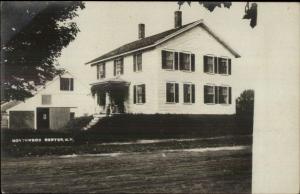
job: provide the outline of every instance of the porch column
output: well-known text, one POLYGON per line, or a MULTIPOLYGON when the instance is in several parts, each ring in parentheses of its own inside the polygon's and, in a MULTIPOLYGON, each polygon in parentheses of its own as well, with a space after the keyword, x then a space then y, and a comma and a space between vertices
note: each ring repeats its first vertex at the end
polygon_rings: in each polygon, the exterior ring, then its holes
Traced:
POLYGON ((110 107, 111 103, 110 93, 107 91, 105 93, 105 103, 106 101, 105 106, 105 111, 107 112, 109 108, 109 113, 111 113, 110 107))

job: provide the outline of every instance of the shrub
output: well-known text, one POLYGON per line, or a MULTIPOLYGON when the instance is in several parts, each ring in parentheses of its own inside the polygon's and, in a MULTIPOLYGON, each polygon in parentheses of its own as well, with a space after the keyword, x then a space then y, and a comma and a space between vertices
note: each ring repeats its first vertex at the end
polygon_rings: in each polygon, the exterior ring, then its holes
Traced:
POLYGON ((87 126, 89 122, 93 119, 93 116, 83 116, 81 117, 75 118, 69 121, 62 129, 62 130, 72 132, 76 132, 80 131, 83 127, 87 126))

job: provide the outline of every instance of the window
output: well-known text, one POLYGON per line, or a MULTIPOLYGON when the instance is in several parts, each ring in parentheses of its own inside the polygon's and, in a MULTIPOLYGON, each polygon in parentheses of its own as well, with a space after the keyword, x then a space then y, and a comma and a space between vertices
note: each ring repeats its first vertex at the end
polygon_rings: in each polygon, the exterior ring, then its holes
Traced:
POLYGON ((74 86, 73 85, 73 78, 60 78, 60 90, 65 91, 73 91, 74 87, 73 89, 74 86))
POLYGON ((222 104, 227 104, 228 102, 228 88, 226 87, 219 87, 219 103, 222 104))
POLYGON ((215 61, 213 56, 204 56, 204 72, 209 73, 214 73, 215 71, 215 61))
POLYGON ((70 112, 70 120, 73 120, 75 117, 75 113, 74 112, 70 112))
POLYGON ((228 74, 228 59, 226 58, 217 58, 220 60, 218 61, 219 69, 218 67, 219 71, 217 71, 221 74, 228 74))
POLYGON ((184 70, 189 71, 191 70, 191 61, 190 57, 191 58, 190 54, 184 53, 180 53, 180 70, 184 70))
POLYGON ((179 88, 178 83, 167 83, 166 86, 166 102, 169 103, 177 103, 179 102, 178 93, 179 93, 178 90, 179 88))
POLYGON ((215 87, 213 86, 205 85, 204 88, 204 103, 215 103, 215 87))
POLYGON ((183 84, 183 89, 184 99, 184 103, 194 103, 195 101, 195 85, 193 84, 183 84))
MULTIPOLYGON (((173 70, 174 69, 175 59, 175 53, 170 51, 167 51, 163 50, 162 53, 162 68, 165 69, 173 70)), ((179 56, 176 56, 176 61, 178 57, 179 56)))
POLYGON ((97 67, 97 79, 100 79, 105 78, 105 63, 101 63, 103 64, 98 64, 97 67))
POLYGON ((231 87, 221 86, 213 86, 205 85, 204 88, 204 103, 208 103, 208 104, 212 103, 217 104, 231 104, 231 87))
POLYGON ((50 105, 51 103, 51 95, 42 95, 42 105, 50 105))
POLYGON ((100 91, 98 92, 97 93, 97 104, 101 106, 105 106, 106 104, 106 96, 105 92, 101 91, 100 91))
POLYGON ((139 85, 135 85, 134 88, 134 104, 141 104, 145 103, 145 84, 141 84, 139 85))
POLYGON ((119 58, 121 59, 114 60, 114 76, 122 75, 124 72, 123 62, 123 58, 119 58))
POLYGON ((222 57, 218 57, 210 56, 206 55, 205 57, 204 55, 204 72, 209 73, 217 73, 225 75, 231 75, 231 59, 229 58, 222 57))
POLYGON ((138 54, 133 55, 133 61, 134 59, 133 63, 134 62, 133 64, 134 68, 134 72, 142 71, 142 54, 140 53, 138 54))
POLYGON ((231 104, 231 87, 222 86, 218 87, 219 89, 219 103, 222 104, 231 104))

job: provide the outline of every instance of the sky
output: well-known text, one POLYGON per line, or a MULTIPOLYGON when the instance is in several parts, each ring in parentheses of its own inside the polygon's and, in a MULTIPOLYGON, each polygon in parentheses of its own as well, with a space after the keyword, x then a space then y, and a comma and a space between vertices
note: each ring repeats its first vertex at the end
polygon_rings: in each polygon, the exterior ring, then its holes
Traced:
MULTIPOLYGON (((79 17, 74 19, 77 23, 81 32, 79 32, 75 40, 66 48, 63 51, 59 61, 62 66, 86 83, 90 83, 92 73, 90 67, 83 64, 103 54, 124 44, 138 39, 138 23, 145 23, 146 37, 170 29, 174 27, 174 11, 178 10, 178 4, 175 2, 86 2, 86 9, 78 11, 79 17)), ((242 79, 241 90, 246 89, 253 88, 252 82, 255 82, 252 77, 253 73, 248 73, 255 70, 256 61, 253 63, 253 56, 259 55, 261 47, 260 47, 262 24, 258 17, 258 26, 252 29, 249 24, 249 20, 241 19, 244 14, 245 3, 233 3, 230 9, 224 8, 217 8, 212 12, 210 12, 202 6, 193 1, 190 7, 185 3, 181 8, 183 20, 182 24, 186 24, 201 19, 233 48, 239 52, 242 57, 239 60, 239 64, 243 69, 239 75, 242 79)), ((260 4, 258 10, 260 18, 260 4)))

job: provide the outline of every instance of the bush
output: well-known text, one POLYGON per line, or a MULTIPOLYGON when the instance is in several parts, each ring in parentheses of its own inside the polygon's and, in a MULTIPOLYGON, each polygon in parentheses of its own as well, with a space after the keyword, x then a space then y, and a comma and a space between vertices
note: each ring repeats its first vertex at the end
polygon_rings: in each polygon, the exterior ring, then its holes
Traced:
POLYGON ((81 116, 83 117, 79 117, 71 120, 67 123, 67 125, 62 128, 62 130, 72 132, 76 132, 80 131, 83 127, 87 126, 89 122, 93 119, 93 116, 81 116))
POLYGON ((118 115, 114 115, 110 117, 106 117, 102 119, 95 125, 87 131, 83 131, 76 136, 76 141, 93 140, 98 140, 120 138, 126 138, 130 139, 135 138, 149 138, 178 137, 190 137, 199 136, 203 137, 229 135, 251 134, 249 129, 244 126, 246 128, 241 128, 238 124, 237 119, 235 115, 199 115, 177 114, 122 114, 118 115))

